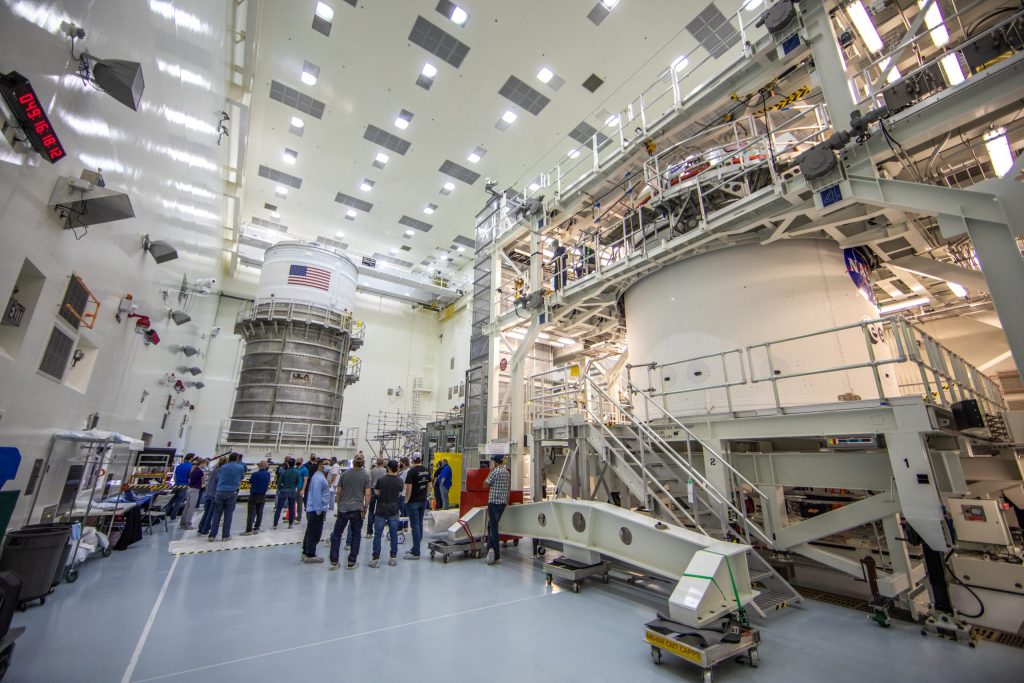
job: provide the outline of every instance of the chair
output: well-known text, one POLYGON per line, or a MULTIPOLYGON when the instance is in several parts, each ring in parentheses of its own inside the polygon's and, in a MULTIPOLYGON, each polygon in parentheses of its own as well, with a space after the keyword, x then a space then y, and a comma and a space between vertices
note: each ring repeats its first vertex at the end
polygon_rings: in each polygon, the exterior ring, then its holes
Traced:
POLYGON ((168 531, 167 511, 166 509, 173 496, 171 491, 166 493, 159 493, 152 498, 147 506, 142 510, 143 520, 146 524, 151 536, 153 534, 152 529, 154 521, 158 523, 162 521, 165 531, 168 531))

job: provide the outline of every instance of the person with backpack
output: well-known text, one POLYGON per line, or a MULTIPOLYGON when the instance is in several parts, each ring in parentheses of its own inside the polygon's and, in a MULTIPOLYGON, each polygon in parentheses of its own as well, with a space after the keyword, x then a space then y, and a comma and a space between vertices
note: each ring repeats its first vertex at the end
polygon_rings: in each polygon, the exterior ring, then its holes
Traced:
POLYGON ((296 509, 296 497, 300 479, 297 469, 294 465, 294 461, 289 456, 284 464, 278 467, 276 474, 276 483, 277 487, 275 499, 275 510, 273 524, 275 530, 278 526, 282 509, 286 504, 288 509, 287 515, 288 527, 292 528, 295 519, 296 509))
POLYGON ((389 531, 390 556, 388 564, 395 567, 397 560, 399 512, 399 498, 404 487, 402 480, 398 475, 399 463, 392 459, 387 462, 386 473, 377 483, 374 490, 376 494, 377 502, 373 521, 374 527, 373 548, 372 559, 369 565, 373 569, 380 566, 381 543, 383 531, 386 525, 389 531))

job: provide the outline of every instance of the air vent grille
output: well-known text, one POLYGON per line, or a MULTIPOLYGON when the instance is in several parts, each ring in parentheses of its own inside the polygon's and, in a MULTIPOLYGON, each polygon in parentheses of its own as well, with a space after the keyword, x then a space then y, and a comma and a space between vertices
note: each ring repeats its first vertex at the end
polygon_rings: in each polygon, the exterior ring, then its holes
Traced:
POLYGON ((62 381, 64 377, 70 356, 74 347, 74 339, 55 326, 52 331, 38 369, 52 378, 62 381))

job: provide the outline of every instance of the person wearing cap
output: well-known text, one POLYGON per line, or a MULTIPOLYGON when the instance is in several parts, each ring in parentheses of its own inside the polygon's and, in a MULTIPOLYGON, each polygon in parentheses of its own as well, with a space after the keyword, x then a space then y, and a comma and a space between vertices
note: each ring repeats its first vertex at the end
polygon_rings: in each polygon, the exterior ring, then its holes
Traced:
POLYGON ((430 485, 431 477, 430 472, 422 464, 422 454, 416 451, 412 456, 412 467, 407 470, 405 488, 406 511, 408 516, 412 534, 412 547, 403 557, 408 560, 418 560, 420 556, 420 547, 423 534, 423 521, 427 504, 427 493, 430 485))
POLYGON ((500 560, 499 522, 508 504, 511 484, 511 476, 509 471, 503 464, 503 455, 494 455, 491 459, 491 470, 484 483, 489 488, 488 503, 488 549, 486 563, 491 566, 500 560))
POLYGON ((303 542, 301 561, 305 563, 323 563, 323 558, 316 555, 317 547, 321 540, 325 518, 330 505, 331 492, 326 477, 327 461, 320 461, 309 480, 307 487, 306 511, 307 515, 307 526, 303 542))
POLYGON ((364 459, 360 454, 353 459, 353 467, 341 474, 337 490, 336 521, 330 537, 330 570, 339 569, 341 541, 348 525, 349 537, 347 547, 349 551, 347 561, 347 570, 355 569, 360 548, 362 520, 369 506, 371 494, 369 474, 364 470, 364 459))
POLYGON ((386 473, 377 483, 374 489, 377 500, 374 520, 374 534, 372 558, 369 567, 378 568, 383 530, 386 524, 389 531, 390 556, 388 565, 395 566, 397 557, 399 512, 399 499, 404 486, 402 480, 397 474, 399 466, 398 461, 392 459, 387 462, 386 473))

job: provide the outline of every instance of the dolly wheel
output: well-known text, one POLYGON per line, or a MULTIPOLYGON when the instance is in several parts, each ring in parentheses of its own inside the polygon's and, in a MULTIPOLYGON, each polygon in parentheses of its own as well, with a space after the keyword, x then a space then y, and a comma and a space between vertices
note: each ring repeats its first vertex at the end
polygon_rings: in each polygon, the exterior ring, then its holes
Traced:
POLYGON ((601 579, 604 584, 608 584, 610 580, 609 574, 606 572, 602 575, 601 579))
POLYGON ((712 683, 713 677, 713 673, 712 669, 703 669, 702 683, 712 683))
POLYGON ((580 585, 578 581, 574 581, 572 585, 572 588, 574 593, 578 593, 579 591, 580 585))
POLYGON ((750 649, 749 656, 750 666, 756 669, 759 665, 759 654, 757 648, 750 649))
POLYGON ((447 564, 449 561, 449 557, 448 555, 444 555, 443 558, 443 563, 447 564))
POLYGON ((435 558, 435 554, 436 554, 434 550, 431 550, 430 553, 430 558, 433 559, 435 558))
POLYGON ((77 569, 68 569, 65 575, 65 581, 68 583, 74 583, 78 579, 79 573, 77 569))
POLYGON ((543 546, 539 546, 536 552, 538 556, 542 556, 546 553, 546 548, 543 546))
POLYGON ((552 585, 553 581, 553 575, 549 573, 550 574, 546 574, 546 582, 548 586, 552 585))
POLYGON ((112 554, 112 550, 109 546, 102 549, 101 554, 104 558, 108 557, 112 554))
POLYGON ((654 664, 659 665, 662 663, 662 653, 659 647, 651 645, 651 656, 654 664))

